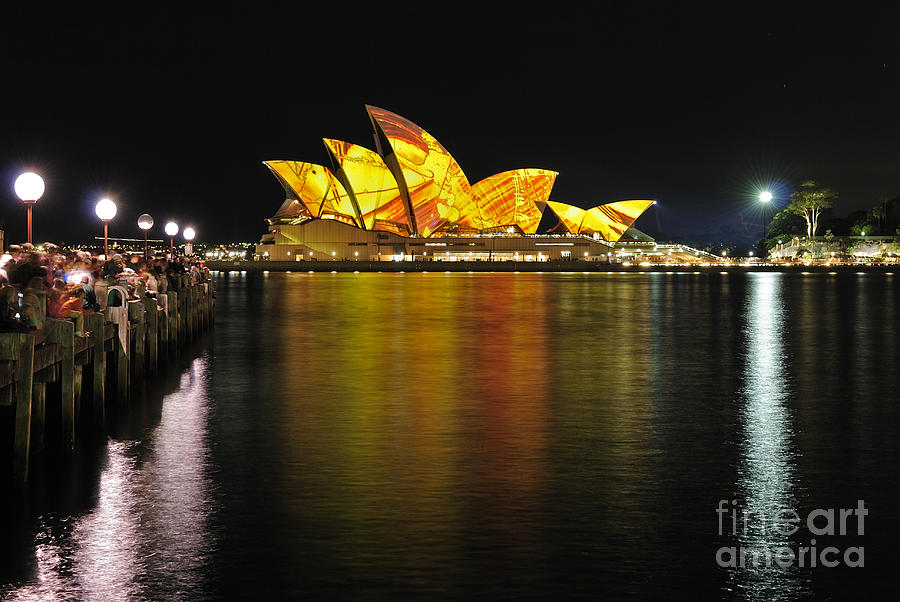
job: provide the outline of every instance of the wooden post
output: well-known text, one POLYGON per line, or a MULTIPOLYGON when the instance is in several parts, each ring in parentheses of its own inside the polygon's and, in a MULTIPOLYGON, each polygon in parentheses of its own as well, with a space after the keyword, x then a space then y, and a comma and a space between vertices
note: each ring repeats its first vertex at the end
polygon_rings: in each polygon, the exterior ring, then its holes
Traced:
POLYGON ((100 313, 85 315, 85 329, 92 332, 93 343, 92 348, 92 374, 93 378, 92 407, 93 422, 96 427, 103 427, 105 420, 105 381, 106 367, 105 344, 105 316, 100 313))
POLYGON ((39 382, 32 377, 31 406, 31 421, 30 448, 29 453, 34 452, 40 452, 44 450, 45 446, 46 416, 46 382, 39 382))
POLYGON ((145 330, 144 305, 142 300, 128 301, 129 322, 133 325, 133 339, 131 365, 132 383, 136 382, 143 378, 145 363, 145 343, 144 336, 145 330))
POLYGON ((169 310, 164 310, 158 314, 158 327, 159 333, 158 352, 158 364, 164 364, 168 362, 170 329, 170 322, 168 312, 169 310))
POLYGON ((74 352, 74 324, 67 321, 58 321, 48 336, 48 342, 60 344, 61 355, 60 364, 61 417, 62 439, 63 447, 68 450, 74 448, 75 436, 75 375, 74 352))
POLYGON ((80 416, 83 384, 83 364, 76 364, 74 367, 73 383, 74 397, 74 413, 73 411, 74 420, 77 424, 78 417, 80 416))
POLYGON ((159 314, 157 302, 154 298, 146 297, 143 300, 145 311, 146 338, 147 344, 147 367, 150 374, 156 373, 158 364, 157 356, 158 352, 159 322, 159 314))
POLYGON ((216 302, 215 297, 215 286, 214 282, 211 278, 208 282, 208 287, 209 293, 208 298, 210 317, 210 326, 214 324, 215 318, 215 306, 216 302))
POLYGON ((15 416, 14 451, 14 473, 18 481, 23 482, 27 481, 31 440, 32 386, 33 379, 34 335, 19 333, 2 333, 0 337, 0 359, 15 361, 15 390, 14 401, 16 405, 15 416))
POLYGON ((177 352, 177 347, 179 340, 179 294, 173 291, 168 293, 169 299, 169 315, 170 319, 169 338, 169 342, 170 350, 173 354, 177 352))
POLYGON ((202 285, 198 284, 194 284, 194 293, 195 313, 196 317, 195 324, 195 328, 198 335, 204 330, 204 317, 203 306, 204 298, 202 285))
MULTIPOLYGON (((128 388, 128 363, 129 359, 126 350, 126 346, 122 344, 119 334, 120 324, 115 324, 116 334, 113 341, 114 345, 116 361, 116 399, 119 404, 123 403, 127 400, 128 388)), ((129 328, 129 323, 125 324, 124 328, 129 328)), ((126 337, 129 341, 130 345, 130 337, 126 337)))
POLYGON ((187 305, 187 320, 188 324, 187 329, 189 335, 188 339, 193 341, 196 337, 196 292, 193 285, 189 284, 186 289, 188 294, 186 299, 187 305))
POLYGON ((98 281, 94 286, 95 294, 97 301, 100 306, 100 311, 104 311, 108 303, 108 286, 106 282, 98 281))

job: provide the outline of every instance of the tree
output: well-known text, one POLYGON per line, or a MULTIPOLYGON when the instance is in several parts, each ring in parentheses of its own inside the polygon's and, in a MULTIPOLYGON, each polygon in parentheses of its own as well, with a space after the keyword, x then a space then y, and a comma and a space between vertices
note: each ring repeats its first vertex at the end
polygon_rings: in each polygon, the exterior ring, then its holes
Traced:
POLYGON ((802 234, 804 226, 803 220, 795 214, 783 210, 775 214, 770 221, 766 236, 760 241, 758 249, 761 255, 767 255, 772 248, 780 241, 786 242, 795 237, 802 234))
POLYGON ((886 201, 883 201, 883 204, 873 207, 870 211, 870 215, 871 217, 879 227, 879 232, 881 232, 884 224, 887 213, 885 207, 886 201))
POLYGON ((791 193, 790 197, 791 201, 785 210, 789 212, 800 216, 806 221, 807 231, 807 237, 815 236, 820 217, 823 211, 831 208, 838 195, 834 189, 818 185, 813 179, 802 183, 799 189, 791 193))

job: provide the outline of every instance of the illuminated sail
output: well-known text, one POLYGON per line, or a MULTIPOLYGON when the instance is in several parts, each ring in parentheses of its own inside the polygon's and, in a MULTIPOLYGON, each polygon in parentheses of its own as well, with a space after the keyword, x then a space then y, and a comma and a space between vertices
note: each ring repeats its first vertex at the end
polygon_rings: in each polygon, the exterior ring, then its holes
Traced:
POLYGON ((387 166, 379 155, 373 151, 359 145, 332 139, 323 139, 324 143, 332 154, 347 186, 347 191, 358 208, 365 229, 382 229, 376 220, 389 221, 409 226, 409 219, 396 181, 387 166))
MULTIPOLYGON (((344 188, 326 167, 312 163, 276 160, 263 162, 283 184, 288 192, 293 194, 297 202, 303 205, 312 217, 324 217, 336 219, 359 226, 351 200, 344 188)), ((285 203, 279 211, 284 215, 276 214, 276 217, 287 217, 293 213, 293 203, 285 203)))
POLYGON ((580 230, 582 222, 586 213, 584 209, 563 203, 552 201, 547 201, 547 205, 555 214, 568 230, 571 234, 578 234, 580 230))
POLYGON ((617 242, 626 231, 646 209, 653 205, 654 201, 650 200, 625 200, 601 205, 588 210, 585 214, 581 227, 581 232, 599 232, 604 239, 611 242, 617 242))
POLYGON ((553 171, 538 169, 517 169, 496 174, 478 182, 471 187, 471 194, 479 209, 482 220, 481 229, 514 224, 527 234, 534 234, 537 230, 542 214, 537 204, 546 201, 550 194, 557 174, 553 171))
POLYGON ((394 175, 400 186, 401 194, 405 194, 412 214, 415 232, 427 237, 446 221, 458 223, 477 228, 480 221, 478 210, 470 193, 470 186, 459 164, 433 136, 415 124, 400 116, 385 110, 367 105, 367 109, 377 133, 390 147, 380 149, 389 168, 395 160, 394 175))

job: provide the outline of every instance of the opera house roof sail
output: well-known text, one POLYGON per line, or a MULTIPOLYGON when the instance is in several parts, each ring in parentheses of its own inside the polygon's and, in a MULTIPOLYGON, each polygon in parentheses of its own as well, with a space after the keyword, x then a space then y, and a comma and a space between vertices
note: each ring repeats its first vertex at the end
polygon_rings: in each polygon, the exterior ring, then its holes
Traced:
POLYGON ((366 108, 375 132, 376 150, 344 141, 327 138, 323 140, 331 167, 302 161, 276 160, 264 162, 286 190, 287 199, 270 220, 270 224, 299 224, 312 220, 335 220, 366 231, 384 231, 407 237, 434 237, 485 234, 513 235, 536 234, 546 211, 550 210, 557 221, 554 231, 578 235, 593 235, 614 243, 654 201, 648 200, 629 200, 610 203, 587 209, 549 200, 557 173, 547 169, 527 168, 505 171, 471 184, 459 164, 434 136, 402 116, 368 104, 366 108))

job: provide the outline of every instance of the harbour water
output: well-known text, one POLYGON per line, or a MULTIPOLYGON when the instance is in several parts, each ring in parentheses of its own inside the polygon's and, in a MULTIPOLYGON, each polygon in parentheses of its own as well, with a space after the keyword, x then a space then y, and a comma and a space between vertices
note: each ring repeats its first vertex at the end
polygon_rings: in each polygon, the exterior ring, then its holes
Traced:
POLYGON ((5 492, 0 507, 0 598, 15 600, 285 598, 443 599, 490 598, 836 599, 891 594, 900 530, 894 516, 900 504, 900 394, 900 274, 693 273, 363 274, 217 273, 216 327, 179 358, 179 367, 145 388, 111 421, 109 438, 80 446, 75 456, 37 462, 27 496, 5 492), (803 554, 804 561, 728 567, 729 549, 789 550, 803 554), (844 532, 818 534, 830 511, 845 517, 844 532), (793 534, 768 519, 799 516, 793 534), (805 519, 821 509, 815 533, 805 519), (844 512, 863 502, 867 514, 844 512))

